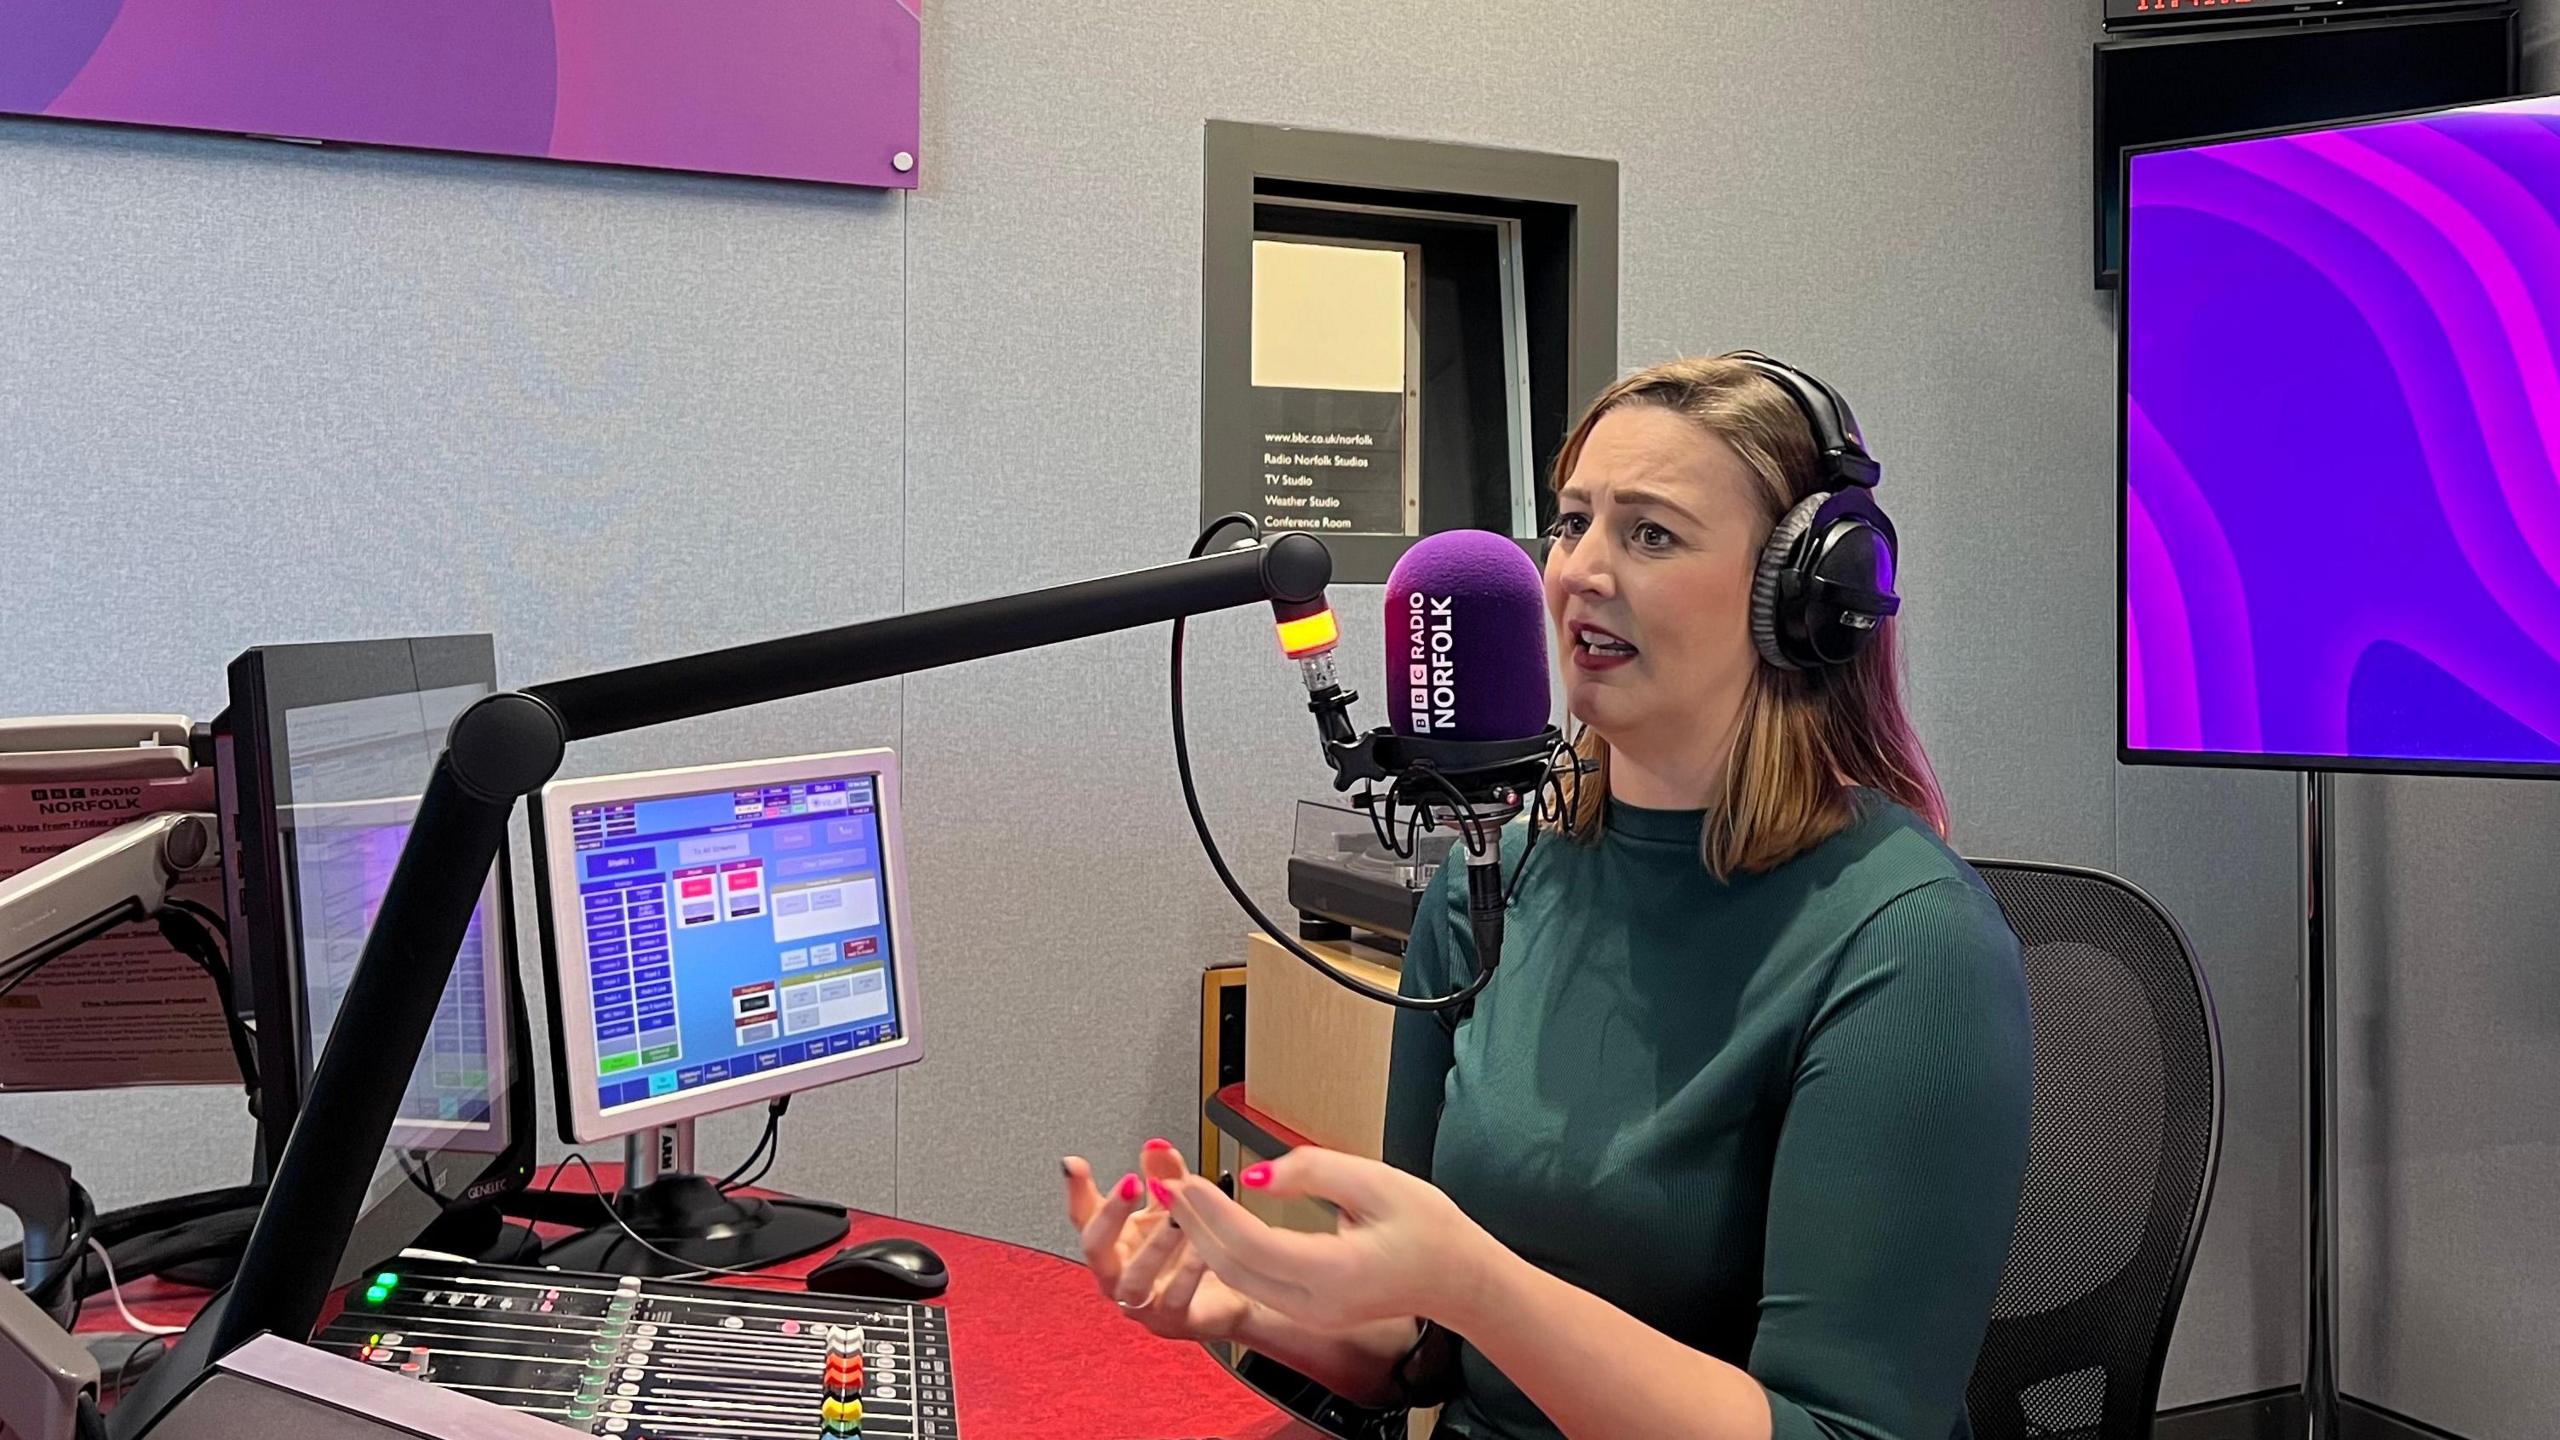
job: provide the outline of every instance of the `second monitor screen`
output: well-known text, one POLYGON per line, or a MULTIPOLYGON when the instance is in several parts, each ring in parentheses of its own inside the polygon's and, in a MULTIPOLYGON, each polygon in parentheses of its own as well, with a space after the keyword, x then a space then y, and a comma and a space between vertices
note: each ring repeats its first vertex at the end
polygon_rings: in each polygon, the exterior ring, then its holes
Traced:
POLYGON ((863 775, 754 790, 712 792, 577 806, 571 816, 593 1019, 598 1107, 604 1111, 894 1041, 899 1036, 874 777, 863 775))
MULTIPOLYGON (((482 683, 292 707, 283 712, 291 800, 278 808, 286 838, 295 938, 299 944, 308 1037, 302 1051, 316 1064, 322 1039, 329 1037, 409 832, 442 735, 457 714, 491 689, 482 683)), ((499 894, 494 872, 483 888, 401 1107, 393 1139, 402 1148, 447 1148, 499 1154, 509 1142, 501 1099, 512 1078, 505 1074, 505 996, 507 947, 494 941, 499 894)))

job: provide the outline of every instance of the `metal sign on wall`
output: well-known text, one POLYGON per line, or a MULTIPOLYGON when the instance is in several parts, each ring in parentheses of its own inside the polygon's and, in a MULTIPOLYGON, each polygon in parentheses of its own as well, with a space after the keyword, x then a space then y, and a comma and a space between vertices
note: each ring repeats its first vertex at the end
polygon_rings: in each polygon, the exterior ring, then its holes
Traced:
POLYGON ((0 113, 896 188, 915 187, 920 120, 918 0, 759 0, 746 6, 703 0, 433 0, 0 0, 0 113))
POLYGON ((1420 257, 1418 247, 1359 241, 1298 242, 1265 237, 1254 242, 1250 452, 1238 457, 1244 474, 1259 478, 1257 516, 1264 530, 1304 529, 1324 534, 1419 535, 1418 400, 1420 257))
POLYGON ((1318 533, 1415 534, 1419 504, 1408 461, 1406 398, 1403 394, 1256 386, 1252 392, 1260 479, 1258 519, 1266 531, 1302 529, 1318 533))

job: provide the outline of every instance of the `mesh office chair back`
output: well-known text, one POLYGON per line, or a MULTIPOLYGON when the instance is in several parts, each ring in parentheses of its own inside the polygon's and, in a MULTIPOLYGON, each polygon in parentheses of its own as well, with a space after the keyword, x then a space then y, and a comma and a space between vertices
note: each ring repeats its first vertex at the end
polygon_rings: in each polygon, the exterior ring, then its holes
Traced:
POLYGON ((2163 1362, 2209 1202, 2218 1156, 2222 1075, 2217 1026, 2206 980, 2178 924, 2140 889, 2101 872, 2021 862, 1975 861, 2022 945, 2033 1018, 2034 1091, 2030 1149, 2015 1232, 1993 1318, 1967 1394, 1976 1440, 2143 1440, 2151 1435, 2163 1362))

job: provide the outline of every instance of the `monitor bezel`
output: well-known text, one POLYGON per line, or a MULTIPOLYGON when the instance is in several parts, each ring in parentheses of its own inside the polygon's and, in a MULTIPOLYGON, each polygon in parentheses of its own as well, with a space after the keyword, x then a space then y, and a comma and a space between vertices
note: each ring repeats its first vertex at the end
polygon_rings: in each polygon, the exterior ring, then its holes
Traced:
MULTIPOLYGON (((237 873, 225 876, 234 898, 231 954, 243 957, 258 1027, 262 1172, 279 1163, 319 1056, 311 1038, 295 904, 286 889, 290 863, 278 814, 293 803, 286 718, 289 712, 318 706, 471 685, 499 694, 493 636, 485 633, 267 645, 246 649, 228 668, 231 787, 236 800, 226 864, 236 859, 237 873)), ((538 1144, 530 1013, 519 966, 511 860, 502 849, 494 873, 493 936, 500 946, 506 1028, 505 1143, 457 1197, 470 1202, 529 1185, 538 1144)))
POLYGON ((754 761, 721 763, 551 782, 531 806, 538 918, 559 1134, 571 1145, 602 1142, 912 1064, 924 1058, 925 1043, 909 900, 898 758, 893 748, 882 747, 754 761), (581 905, 571 816, 576 807, 865 776, 875 779, 890 973, 898 1011, 899 1038, 885 1044, 617 1107, 608 1117, 595 1096, 596 1051, 584 925, 567 923, 560 907, 581 905))
POLYGON ((2115 578, 2113 623, 2115 634, 2114 734, 2117 762, 2128 766, 2319 773, 2560 780, 2560 762, 2460 760, 2399 756, 2297 754, 2276 752, 2185 750, 2137 747, 2130 743, 2128 605, 2130 330, 2135 281, 2133 217, 2130 192, 2133 168, 2141 157, 2296 135, 2348 131, 2428 117, 2560 101, 2560 91, 2548 91, 2462 105, 2427 107, 2349 119, 2282 126, 2127 148, 2122 155, 2118 181, 2126 227, 2126 260, 2116 292, 2117 397, 2114 501, 2115 578))

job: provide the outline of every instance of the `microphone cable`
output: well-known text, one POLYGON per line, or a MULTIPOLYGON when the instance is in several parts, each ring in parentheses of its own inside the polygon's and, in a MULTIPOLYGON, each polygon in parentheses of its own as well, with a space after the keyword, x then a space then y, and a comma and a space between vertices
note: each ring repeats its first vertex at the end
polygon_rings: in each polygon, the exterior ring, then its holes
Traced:
MULTIPOLYGON (((1248 894, 1232 872, 1214 838, 1200 804, 1188 746, 1184 680, 1187 619, 1173 621, 1170 655, 1170 697, 1172 733, 1177 770, 1190 819, 1210 864, 1233 900, 1269 938, 1295 957, 1345 989, 1400 1010, 1437 1013, 1467 1008, 1492 979, 1499 957, 1458 990, 1439 997, 1412 997, 1369 984, 1338 970, 1279 927, 1248 894)), ((1465 798, 1445 776, 1424 772, 1459 802, 1460 829, 1472 853, 1483 854, 1479 841, 1493 845, 1498 856, 1499 831, 1488 837, 1466 809, 1465 798)), ((1201 557, 1219 531, 1238 524, 1259 537, 1258 526, 1251 515, 1230 511, 1211 520, 1191 545, 1188 558, 1201 557)), ((1506 904, 1524 872, 1528 853, 1526 847, 1504 898, 1506 904)), ((1530 843, 1534 845, 1537 815, 1532 807, 1530 843)), ((1416 823, 1433 824, 1424 808, 1416 823)), ((1392 798, 1404 781, 1389 790, 1392 798)))

